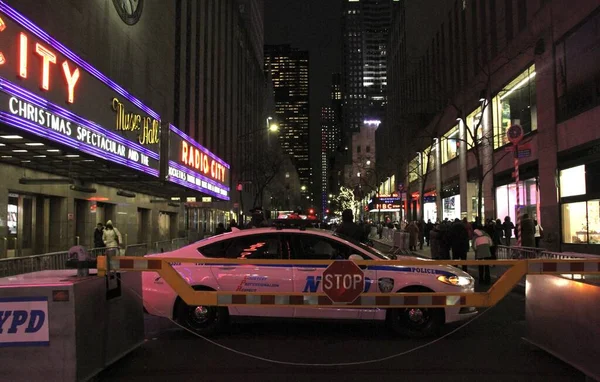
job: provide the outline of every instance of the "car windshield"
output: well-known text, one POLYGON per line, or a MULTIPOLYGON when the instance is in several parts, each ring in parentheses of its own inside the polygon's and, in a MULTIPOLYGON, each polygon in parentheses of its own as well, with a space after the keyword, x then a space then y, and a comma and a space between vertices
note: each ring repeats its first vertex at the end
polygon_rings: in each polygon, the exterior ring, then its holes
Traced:
POLYGON ((333 235, 349 242, 359 247, 373 256, 379 259, 384 260, 392 260, 392 257, 383 253, 380 251, 374 248, 364 244, 352 238, 342 234, 334 233, 333 235))

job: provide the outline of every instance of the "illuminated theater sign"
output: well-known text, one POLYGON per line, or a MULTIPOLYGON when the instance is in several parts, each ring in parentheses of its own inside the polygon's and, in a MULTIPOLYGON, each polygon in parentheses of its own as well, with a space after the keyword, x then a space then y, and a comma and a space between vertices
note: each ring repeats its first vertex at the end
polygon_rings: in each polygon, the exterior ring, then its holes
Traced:
POLYGON ((160 117, 136 98, 6 4, 0 1, 0 121, 23 131, 58 143, 100 158, 142 171, 153 176, 159 177, 159 155, 160 117))
POLYGON ((392 194, 380 194, 373 199, 371 203, 369 203, 369 210, 372 211, 376 210, 377 211, 399 211, 402 207, 402 203, 401 198, 397 192, 392 194))
POLYGON ((230 194, 229 181, 230 167, 228 164, 172 125, 169 125, 169 150, 168 173, 166 176, 166 180, 207 194, 223 200, 230 200, 230 194))

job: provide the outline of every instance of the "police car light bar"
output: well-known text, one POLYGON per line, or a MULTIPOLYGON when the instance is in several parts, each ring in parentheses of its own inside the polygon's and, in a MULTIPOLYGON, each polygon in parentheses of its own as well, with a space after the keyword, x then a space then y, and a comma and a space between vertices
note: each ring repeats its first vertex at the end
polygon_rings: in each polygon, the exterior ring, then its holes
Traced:
POLYGON ((273 225, 278 229, 289 228, 299 228, 300 230, 304 230, 308 227, 312 227, 317 222, 316 217, 312 216, 299 215, 295 214, 288 215, 281 215, 273 221, 273 225))

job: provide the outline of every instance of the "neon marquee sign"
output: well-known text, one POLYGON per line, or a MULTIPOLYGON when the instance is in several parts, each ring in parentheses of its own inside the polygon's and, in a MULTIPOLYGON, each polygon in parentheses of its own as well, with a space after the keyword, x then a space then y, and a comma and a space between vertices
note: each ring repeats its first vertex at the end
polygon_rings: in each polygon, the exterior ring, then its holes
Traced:
POLYGON ((136 98, 12 8, 0 0, 0 118, 3 122, 25 131, 76 149, 106 160, 139 170, 154 176, 159 176, 159 142, 160 116, 136 98), (124 114, 131 115, 137 123, 120 128, 118 110, 111 110, 111 104, 116 97, 124 114))
POLYGON ((165 179, 181 185, 207 194, 223 200, 230 200, 229 178, 230 172, 230 166, 217 156, 175 127, 171 125, 169 127, 169 151, 168 174, 165 179))

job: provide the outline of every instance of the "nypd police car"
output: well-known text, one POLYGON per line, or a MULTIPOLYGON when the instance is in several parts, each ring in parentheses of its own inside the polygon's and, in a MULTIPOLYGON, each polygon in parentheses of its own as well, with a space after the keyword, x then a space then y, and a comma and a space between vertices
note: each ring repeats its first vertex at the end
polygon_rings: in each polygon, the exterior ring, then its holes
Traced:
MULTIPOLYGON (((381 261, 381 265, 364 267, 365 292, 379 293, 402 292, 474 292, 474 280, 470 275, 454 267, 431 265, 424 259, 422 266, 386 266, 389 256, 369 246, 325 230, 268 227, 244 230, 236 230, 209 238, 171 252, 151 255, 147 257, 209 258, 238 259, 239 263, 210 264, 194 263, 172 264, 188 283, 198 290, 261 292, 323 292, 322 274, 327 265, 296 264, 297 260, 361 259, 381 261), (260 259, 287 260, 289 264, 265 265, 244 264, 245 259, 260 259)), ((230 316, 237 316, 347 320, 385 320, 394 331, 409 337, 420 337, 435 334, 443 324, 463 320, 477 314, 474 308, 455 307, 437 308, 370 309, 335 306, 324 308, 314 308, 238 306, 226 307, 204 306, 188 306, 157 273, 143 272, 144 307, 150 314, 167 317, 200 334, 207 335, 220 330, 228 323, 230 316)))

